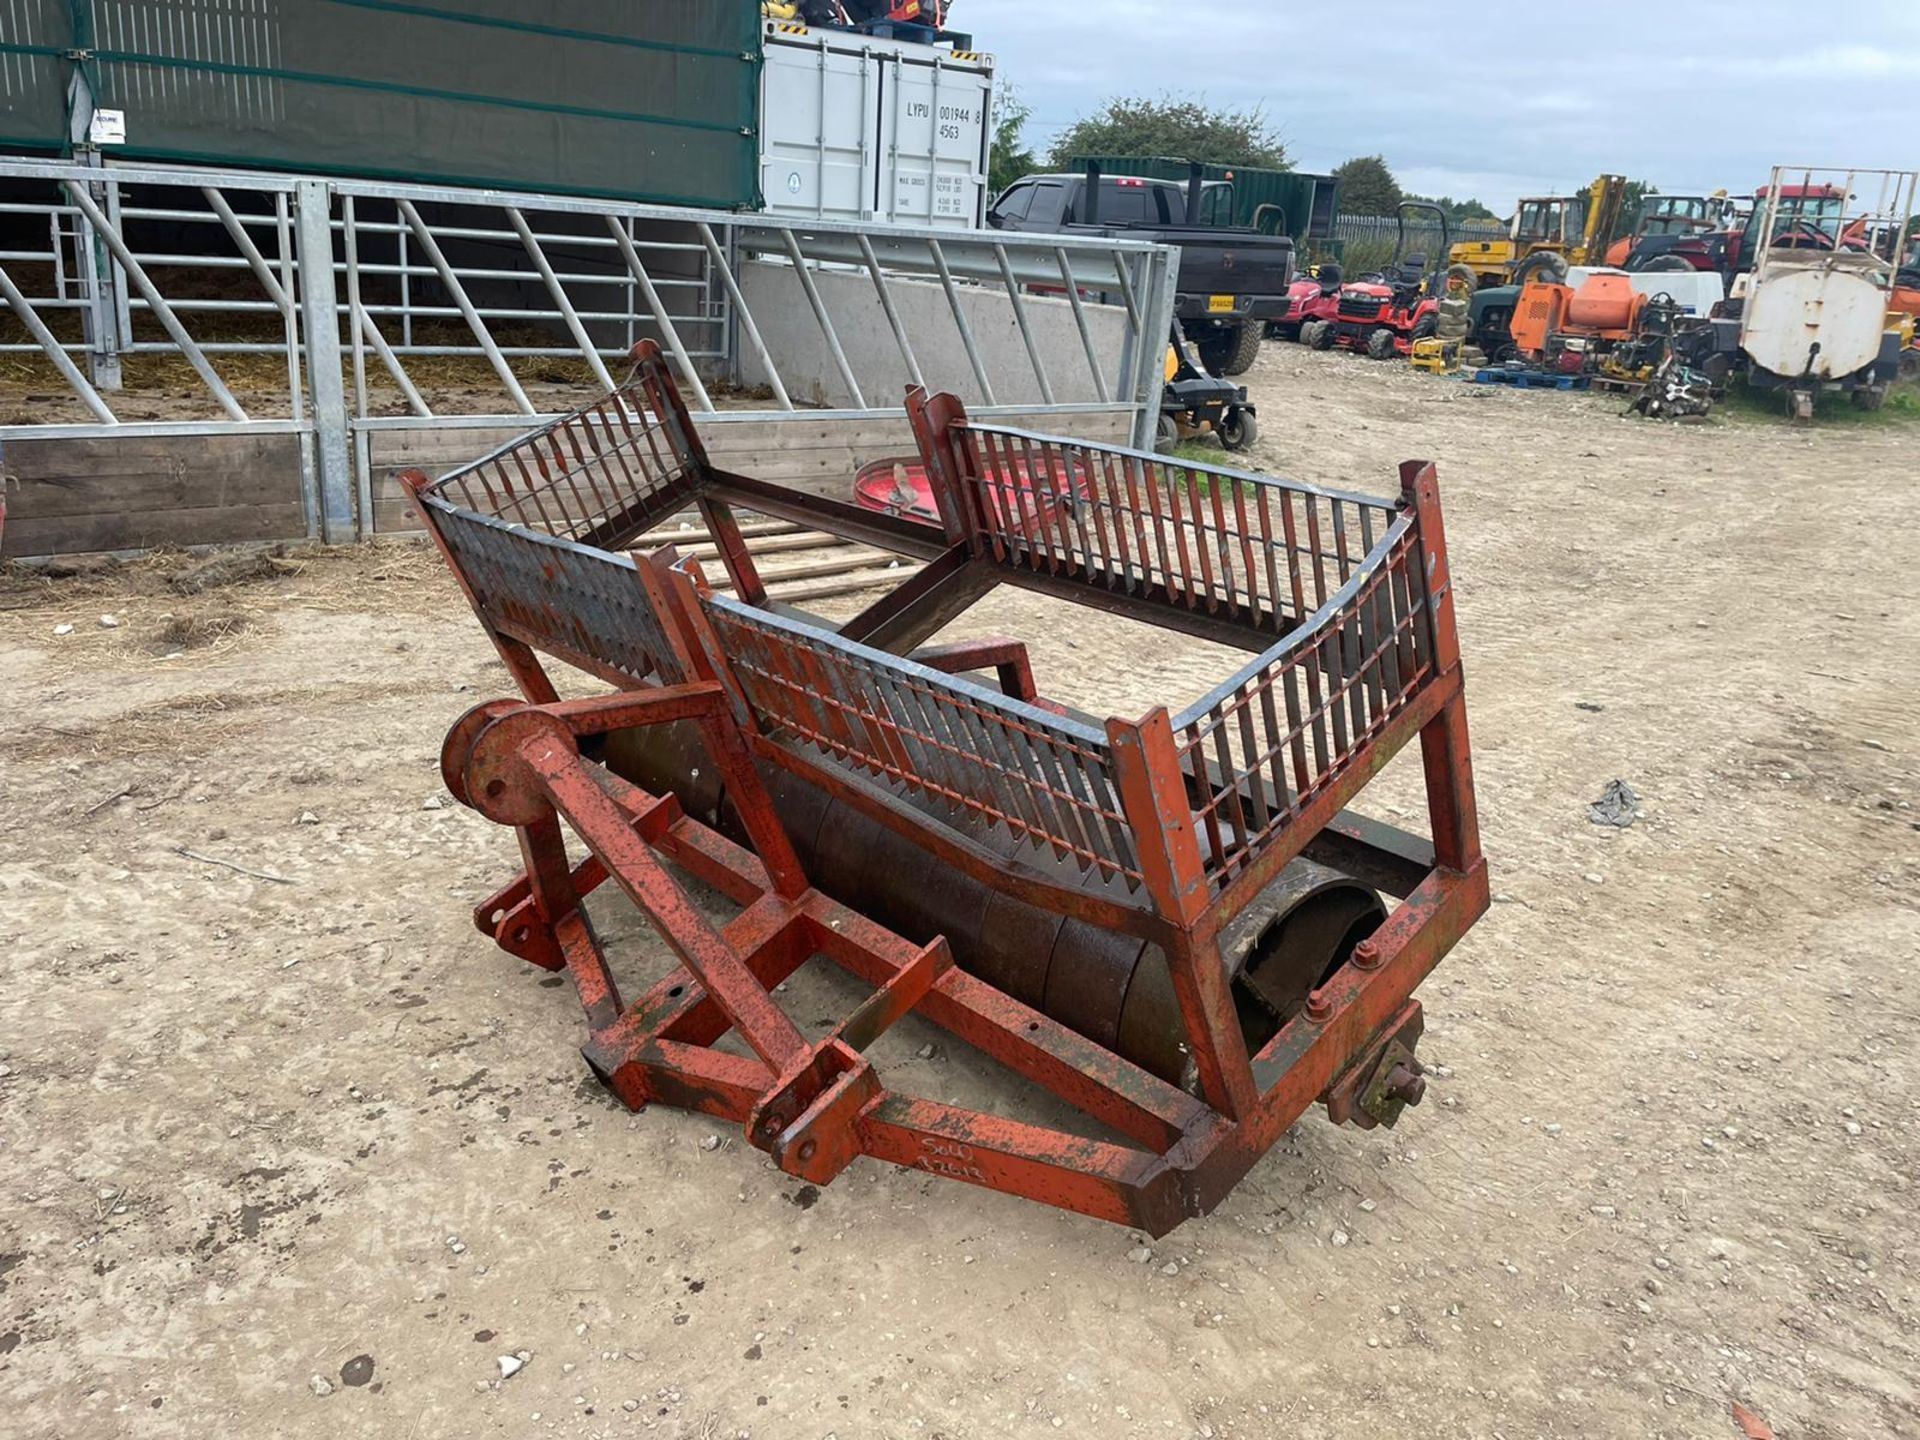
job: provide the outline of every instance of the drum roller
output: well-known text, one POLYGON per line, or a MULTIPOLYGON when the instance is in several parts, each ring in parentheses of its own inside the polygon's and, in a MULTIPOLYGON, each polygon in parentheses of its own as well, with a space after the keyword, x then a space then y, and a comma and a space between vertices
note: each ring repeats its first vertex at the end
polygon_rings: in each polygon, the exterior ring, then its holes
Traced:
MULTIPOLYGON (((809 877, 820 890, 917 944, 944 934, 958 966, 1165 1080, 1194 1089, 1195 1079, 1166 962, 1158 947, 1009 897, 931 858, 927 851, 803 781, 764 765, 760 771, 809 877)), ((1263 1045, 1386 916, 1377 892, 1340 872, 1303 858, 1294 860, 1223 933, 1220 947, 1249 1051, 1263 1045)), ((612 771, 655 793, 674 793, 687 813, 738 838, 740 831, 694 726, 682 724, 608 735, 601 756, 612 771)), ((1063 862, 1051 878, 1090 887, 1094 882, 1063 862)), ((1026 850, 1023 862, 1042 869, 1056 862, 1026 850)))

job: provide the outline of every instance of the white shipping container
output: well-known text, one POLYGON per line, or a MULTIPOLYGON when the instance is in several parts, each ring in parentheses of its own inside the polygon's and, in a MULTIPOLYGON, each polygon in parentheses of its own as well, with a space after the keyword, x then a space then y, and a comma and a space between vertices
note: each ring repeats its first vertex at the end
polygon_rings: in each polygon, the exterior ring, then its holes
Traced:
POLYGON ((770 20, 765 23, 761 110, 761 182, 767 210, 788 215, 973 229, 984 223, 993 64, 988 55, 770 20))

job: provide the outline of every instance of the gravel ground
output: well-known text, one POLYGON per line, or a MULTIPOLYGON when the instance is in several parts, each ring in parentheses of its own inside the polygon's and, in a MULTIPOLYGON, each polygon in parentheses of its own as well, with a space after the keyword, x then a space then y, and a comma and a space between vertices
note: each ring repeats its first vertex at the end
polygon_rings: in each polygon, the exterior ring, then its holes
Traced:
MULTIPOLYGON (((1249 377, 1261 408, 1260 464, 1289 475, 1384 491, 1401 458, 1437 459, 1453 552, 1483 824, 1499 902, 1424 988, 1433 1091, 1396 1131, 1358 1134, 1306 1117, 1216 1213, 1146 1247, 1132 1233, 865 1160, 818 1192, 694 1115, 619 1110, 586 1077, 571 992, 485 945, 464 916, 517 865, 510 836, 441 797, 434 761, 447 722, 507 682, 435 559, 415 546, 307 556, 192 596, 168 588, 169 564, 0 586, 0 965, 0 1429, 13 1436, 841 1436, 1733 1436, 1736 1401, 1788 1438, 1920 1435, 1916 1210, 1920 893, 1913 661, 1920 652, 1920 535, 1893 504, 1913 472, 1910 427, 1628 422, 1600 397, 1491 391, 1274 344, 1249 377), (1591 823, 1586 808, 1617 777, 1640 795, 1641 819, 1625 831, 1591 823)), ((1128 715, 1214 677, 1219 657, 1015 596, 994 596, 961 625, 1028 637, 1043 690, 1128 715)), ((878 1052, 891 1081, 940 1098, 1006 1096, 961 1048, 910 1020, 878 1052)), ((666 963, 630 914, 595 904, 632 974, 666 963)), ((1368 803, 1396 820, 1418 805, 1412 776, 1388 773, 1368 803)), ((808 1024, 844 1000, 814 981, 792 994, 808 1024)))

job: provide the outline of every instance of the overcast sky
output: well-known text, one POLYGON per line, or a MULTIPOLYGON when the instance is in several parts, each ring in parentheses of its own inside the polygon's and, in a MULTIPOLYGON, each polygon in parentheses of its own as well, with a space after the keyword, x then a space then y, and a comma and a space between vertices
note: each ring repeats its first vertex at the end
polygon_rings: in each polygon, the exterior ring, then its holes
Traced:
POLYGON ((1262 106, 1297 168, 1322 172, 1355 155, 1380 153, 1411 192, 1479 198, 1503 215, 1522 194, 1568 193, 1605 171, 1649 181, 1669 193, 1754 190, 1774 163, 1920 168, 1920 0, 1665 0, 1623 0, 1581 7, 1556 0, 1452 8, 1431 0, 1293 3, 1234 0, 1120 0, 1066 4, 1050 0, 955 0, 948 24, 971 33, 1034 112, 1027 136, 1041 155, 1057 133, 1111 96, 1171 93, 1227 107, 1262 106))

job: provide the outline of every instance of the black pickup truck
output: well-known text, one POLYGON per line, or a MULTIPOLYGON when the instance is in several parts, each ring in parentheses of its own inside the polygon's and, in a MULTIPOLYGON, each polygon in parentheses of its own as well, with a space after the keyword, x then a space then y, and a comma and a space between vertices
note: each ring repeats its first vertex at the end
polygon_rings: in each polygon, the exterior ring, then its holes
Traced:
POLYGON ((1240 374, 1252 365, 1267 322, 1285 316, 1294 270, 1294 242, 1285 235, 1264 235, 1250 228, 1210 223, 1209 191, 1217 187, 1197 178, 1185 185, 1162 179, 1074 174, 1043 174, 1024 177, 999 195, 986 215, 989 226, 1012 231, 1050 233, 1093 233, 1120 239, 1137 238, 1175 246, 1181 251, 1175 313, 1206 367, 1215 374, 1240 374))

